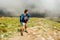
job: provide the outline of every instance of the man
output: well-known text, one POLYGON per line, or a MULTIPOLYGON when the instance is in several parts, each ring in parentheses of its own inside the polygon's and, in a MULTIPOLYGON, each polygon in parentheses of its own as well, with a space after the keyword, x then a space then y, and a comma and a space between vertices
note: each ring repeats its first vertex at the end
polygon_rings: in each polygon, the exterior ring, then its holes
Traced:
POLYGON ((30 19, 30 14, 28 14, 28 10, 26 8, 24 12, 20 17, 20 22, 22 25, 22 29, 21 33, 22 37, 23 35, 24 30, 27 34, 28 33, 27 30, 27 26, 26 25, 27 23, 30 19))

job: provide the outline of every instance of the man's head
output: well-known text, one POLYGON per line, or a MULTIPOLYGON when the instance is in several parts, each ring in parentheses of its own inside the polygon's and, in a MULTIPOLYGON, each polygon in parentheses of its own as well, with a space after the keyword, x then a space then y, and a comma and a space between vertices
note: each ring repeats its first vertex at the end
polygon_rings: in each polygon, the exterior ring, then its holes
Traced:
POLYGON ((24 13, 27 14, 28 14, 28 9, 25 9, 24 13))

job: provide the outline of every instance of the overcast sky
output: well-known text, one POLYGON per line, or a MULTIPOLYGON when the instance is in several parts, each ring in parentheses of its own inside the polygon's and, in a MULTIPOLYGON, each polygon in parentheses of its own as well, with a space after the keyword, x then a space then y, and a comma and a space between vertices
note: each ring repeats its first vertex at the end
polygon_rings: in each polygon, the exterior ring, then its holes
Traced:
POLYGON ((52 15, 53 14, 54 16, 54 14, 58 16, 60 13, 60 0, 0 0, 0 9, 2 9, 6 11, 13 12, 10 14, 16 15, 20 15, 18 14, 23 13, 24 9, 28 9, 33 11, 34 12, 38 12, 42 13, 47 12, 47 14, 52 15))

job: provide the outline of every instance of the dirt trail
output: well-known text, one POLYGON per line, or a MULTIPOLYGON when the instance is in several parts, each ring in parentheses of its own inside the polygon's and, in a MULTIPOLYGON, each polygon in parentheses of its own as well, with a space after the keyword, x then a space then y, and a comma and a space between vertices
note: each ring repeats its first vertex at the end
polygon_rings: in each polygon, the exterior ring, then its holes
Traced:
POLYGON ((30 32, 26 33, 24 31, 24 35, 22 36, 21 37, 20 33, 16 33, 18 34, 13 37, 8 39, 11 40, 60 40, 60 32, 56 31, 57 30, 53 31, 47 32, 41 29, 38 29, 38 27, 33 27, 27 30, 30 32))
MULTIPOLYGON (((35 26, 27 29, 28 31, 28 33, 25 33, 25 31, 23 36, 21 36, 19 32, 15 34, 16 35, 12 37, 7 40, 60 40, 60 31, 58 31, 54 29, 52 29, 48 27, 49 25, 50 24, 45 25, 45 24, 42 23, 44 22, 39 22, 40 26, 35 26)), ((41 20, 40 19, 40 21, 41 21, 41 20)))

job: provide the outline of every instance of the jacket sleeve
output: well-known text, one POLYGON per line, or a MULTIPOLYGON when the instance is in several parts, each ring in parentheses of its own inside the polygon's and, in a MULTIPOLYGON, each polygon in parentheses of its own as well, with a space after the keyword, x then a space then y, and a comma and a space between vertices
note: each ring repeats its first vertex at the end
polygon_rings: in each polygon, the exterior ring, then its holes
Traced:
POLYGON ((30 20, 30 16, 32 15, 28 14, 28 20, 30 20))

